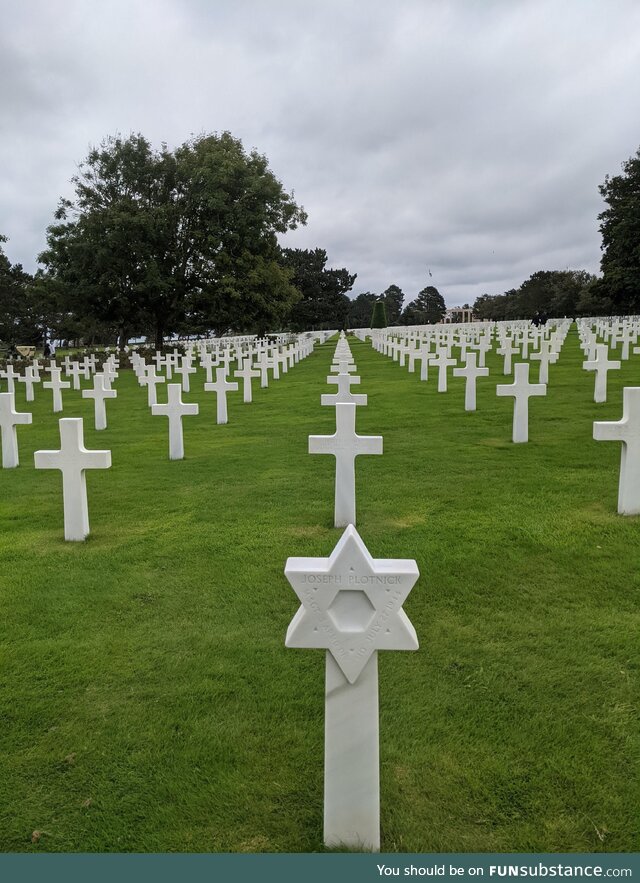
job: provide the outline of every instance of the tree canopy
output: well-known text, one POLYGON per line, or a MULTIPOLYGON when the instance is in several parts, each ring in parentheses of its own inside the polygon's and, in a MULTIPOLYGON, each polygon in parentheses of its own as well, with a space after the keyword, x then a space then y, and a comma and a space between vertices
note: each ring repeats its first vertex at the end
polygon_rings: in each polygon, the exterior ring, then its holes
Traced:
POLYGON ((611 177, 607 175, 599 190, 608 207, 599 215, 603 254, 601 260, 602 279, 598 286, 597 294, 611 301, 613 311, 619 313, 640 313, 640 147, 636 154, 622 164, 622 174, 611 177))
POLYGON ((351 302, 345 293, 352 288, 357 274, 350 274, 345 268, 337 269, 326 269, 327 255, 323 249, 317 248, 312 250, 294 249, 283 249, 281 259, 283 266, 290 274, 291 283, 302 297, 293 307, 289 316, 288 323, 290 329, 300 331, 310 329, 329 329, 342 328, 346 322, 351 302))
POLYGON ((0 234, 0 339, 7 344, 31 344, 41 340, 43 328, 37 301, 34 295, 32 276, 24 271, 20 264, 11 264, 2 247, 7 240, 6 236, 0 234))
POLYGON ((72 314, 116 326, 122 339, 151 330, 159 347, 165 334, 181 330, 185 325, 200 330, 262 330, 282 322, 299 296, 281 262, 277 235, 306 222, 306 215, 271 172, 265 157, 254 151, 246 153, 240 141, 226 132, 195 137, 171 152, 166 145, 155 151, 142 135, 108 137, 98 148, 92 149, 74 178, 75 200, 61 200, 54 223, 47 230, 47 249, 39 258, 62 291, 72 314))
POLYGON ((378 298, 377 294, 368 292, 362 292, 354 299, 350 301, 348 315, 348 324, 350 328, 366 328, 370 327, 372 314, 374 305, 378 298))
POLYGON ((419 292, 418 296, 411 302, 407 306, 402 315, 402 323, 406 325, 425 324, 435 324, 441 321, 446 311, 446 307, 444 299, 435 286, 427 286, 419 292))
POLYGON ((599 314, 602 304, 594 300, 594 288, 596 277, 583 270, 536 271, 517 289, 511 289, 500 295, 483 294, 474 303, 474 314, 480 319, 506 320, 521 319, 533 319, 538 314, 556 317, 599 314))
POLYGON ((387 320, 389 326, 399 324, 404 298, 404 294, 398 285, 392 284, 380 295, 385 304, 387 320))

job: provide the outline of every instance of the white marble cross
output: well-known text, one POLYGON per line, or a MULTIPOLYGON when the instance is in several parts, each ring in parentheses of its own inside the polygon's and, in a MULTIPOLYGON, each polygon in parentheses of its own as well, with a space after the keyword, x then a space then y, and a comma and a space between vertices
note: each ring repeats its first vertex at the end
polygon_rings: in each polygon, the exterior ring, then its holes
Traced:
POLYGON ((269 386, 268 369, 270 366, 270 361, 266 350, 261 350, 257 359, 257 365, 261 373, 261 388, 265 388, 269 386))
POLYGON ((288 356, 286 351, 281 351, 277 346, 273 357, 279 362, 283 374, 288 373, 289 365, 289 361, 288 356))
POLYGON ((61 380, 61 369, 57 367, 50 367, 46 370, 51 374, 51 380, 42 382, 43 388, 51 389, 53 394, 53 413, 57 413, 63 411, 62 394, 62 389, 70 389, 71 383, 61 380))
POLYGON ((326 649, 325 726, 324 843, 330 847, 345 846, 361 850, 380 851, 379 780, 378 650, 418 650, 416 631, 401 607, 420 575, 415 560, 373 559, 354 526, 349 524, 329 558, 288 558, 284 573, 302 604, 286 631, 286 647, 326 649))
POLYGON ((512 357, 519 353, 519 347, 514 345, 513 337, 506 337, 503 342, 501 347, 497 350, 497 354, 504 356, 503 365, 503 374, 507 376, 512 374, 512 357))
POLYGON ((101 373, 97 373, 93 375, 93 388, 82 390, 82 398, 94 398, 94 408, 95 430, 103 430, 107 428, 106 405, 105 400, 108 398, 117 398, 117 391, 108 388, 105 384, 105 376, 101 373))
POLYGON ((430 359, 434 356, 430 349, 430 343, 426 342, 421 344, 415 358, 421 362, 421 366, 420 381, 428 381, 428 367, 430 359))
POLYGON ((381 436, 358 436, 355 431, 356 411, 356 404, 352 403, 336 404, 336 433, 328 436, 309 436, 309 454, 330 454, 336 457, 334 524, 337 528, 356 523, 355 464, 355 457, 364 454, 383 454, 383 440, 381 436))
POLYGON ((593 439, 598 440, 621 441, 622 445, 618 500, 618 513, 626 515, 640 515, 640 387, 625 387, 623 391, 623 415, 621 420, 609 422, 593 422, 593 439))
POLYGON ((201 367, 205 369, 205 382, 212 382, 212 373, 213 367, 215 367, 217 363, 214 360, 213 355, 208 351, 201 353, 200 362, 201 367))
POLYGON ((409 373, 415 373, 415 361, 419 354, 420 340, 414 340, 410 345, 407 353, 408 357, 408 365, 407 365, 409 373))
POLYGON ((107 390, 111 390, 111 383, 118 378, 118 373, 115 365, 111 358, 104 362, 102 368, 102 372, 104 379, 104 385, 107 390))
POLYGON ((608 357, 609 350, 607 344, 597 344, 596 349, 596 355, 595 359, 583 362, 582 366, 584 370, 595 372, 594 402, 599 403, 607 402, 607 379, 608 371, 613 369, 616 370, 621 368, 621 362, 616 360, 609 360, 608 357))
POLYGON ((151 407, 157 403, 157 396, 156 385, 161 384, 166 382, 164 376, 156 374, 156 366, 152 365, 147 365, 145 369, 145 374, 140 377, 139 380, 140 385, 147 386, 148 402, 148 406, 151 407))
POLYGON ((358 368, 350 356, 346 357, 335 358, 330 370, 335 373, 341 373, 339 374, 355 372, 358 368))
POLYGON ((81 366, 82 370, 84 373, 84 380, 91 380, 91 373, 95 368, 95 356, 93 355, 91 356, 85 356, 82 361, 81 366))
POLYGON ((234 376, 243 379, 243 403, 252 403, 252 378, 257 378, 261 376, 261 372, 252 368, 252 357, 250 356, 243 360, 241 369, 234 372, 234 376))
POLYGON ((274 347, 270 349, 270 353, 267 364, 272 370, 274 380, 278 380, 280 377, 279 366, 280 368, 280 361, 278 357, 277 349, 278 348, 274 347))
POLYGON ((512 439, 514 443, 528 442, 528 400, 530 396, 541 396, 546 395, 546 386, 542 384, 529 384, 529 362, 521 362, 514 365, 515 379, 513 384, 497 385, 496 390, 497 396, 514 396, 513 434, 512 439))
POLYGON ((195 374, 197 369, 193 366, 190 358, 184 355, 175 368, 175 372, 181 375, 182 381, 182 392, 190 392, 190 381, 189 374, 195 374))
POLYGON ((488 367, 476 367, 477 356, 477 352, 469 352, 466 358, 466 364, 464 368, 454 368, 453 372, 454 376, 466 378, 465 393, 465 411, 476 411, 476 381, 478 377, 485 377, 489 375, 489 371, 488 367))
POLYGON ((84 447, 83 422, 81 418, 64 418, 59 420, 61 449, 57 451, 40 450, 34 453, 35 469, 61 469, 63 478, 64 538, 69 541, 82 541, 89 533, 89 522, 85 470, 111 468, 111 452, 106 450, 90 451, 84 447))
POLYGON ((438 377, 438 392, 447 392, 447 367, 451 365, 457 365, 457 359, 447 357, 446 350, 442 348, 438 348, 436 357, 430 357, 430 363, 431 365, 438 368, 439 372, 438 377))
POLYGON ((486 353, 492 348, 492 341, 488 335, 482 335, 479 339, 475 347, 479 353, 479 367, 484 368, 485 366, 485 361, 486 353))
POLYGON ((15 380, 19 378, 19 373, 15 371, 13 366, 11 363, 7 363, 5 370, 0 370, 0 377, 1 377, 7 380, 7 391, 13 395, 15 392, 15 380))
POLYGON ((549 363, 553 363, 557 360, 557 355, 551 351, 551 342, 541 338, 539 343, 540 347, 539 351, 530 354, 530 360, 539 361, 539 369, 538 382, 541 384, 548 384, 548 371, 549 363))
POLYGON ((225 424, 228 422, 227 403, 227 391, 238 391, 238 383, 227 381, 226 376, 226 366, 216 368, 216 381, 213 383, 205 383, 204 390, 208 392, 211 391, 216 392, 217 398, 217 424, 225 424))
POLYGON ((631 326, 627 324, 625 324, 620 333, 620 342, 622 343, 622 347, 620 356, 621 360, 628 360, 629 356, 629 347, 631 343, 635 343, 637 336, 637 332, 634 332, 631 326))
POLYGON ((19 458, 16 425, 21 424, 32 424, 32 414, 24 412, 15 412, 14 393, 10 392, 2 392, 0 396, 0 431, 2 439, 2 468, 16 468, 19 464, 19 458))
POLYGON ((184 450, 182 416, 198 415, 199 407, 197 403, 183 403, 181 399, 182 388, 180 383, 167 383, 168 402, 164 404, 152 404, 151 409, 152 415, 168 416, 169 422, 169 460, 178 460, 184 458, 184 450))
POLYGON ((34 401, 34 384, 41 381, 34 366, 28 366, 25 370, 25 375, 18 378, 19 382, 25 383, 26 402, 30 402, 34 401))
POLYGON ((321 406, 332 406, 341 403, 353 403, 357 405, 367 405, 367 395, 351 393, 350 388, 351 384, 360 384, 361 380, 359 376, 346 373, 339 373, 327 377, 327 383, 338 384, 338 391, 334 394, 321 394, 321 406))
POLYGON ((80 365, 78 361, 73 361, 68 364, 65 372, 67 376, 72 375, 73 390, 81 390, 80 374, 84 372, 80 365))

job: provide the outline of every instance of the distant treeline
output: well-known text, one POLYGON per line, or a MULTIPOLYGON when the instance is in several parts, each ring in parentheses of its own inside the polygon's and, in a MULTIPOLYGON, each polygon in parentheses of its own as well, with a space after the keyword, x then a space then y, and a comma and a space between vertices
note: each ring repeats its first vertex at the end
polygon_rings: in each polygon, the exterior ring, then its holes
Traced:
MULTIPOLYGON (((328 268, 324 249, 282 249, 277 236, 306 223, 307 215, 270 171, 266 158, 255 151, 247 153, 238 139, 227 133, 197 136, 171 152, 164 144, 158 151, 141 135, 110 137, 89 152, 72 181, 76 193, 73 200, 62 199, 47 230, 47 248, 37 257, 40 267, 34 275, 8 260, 1 246, 7 237, 0 235, 0 341, 6 344, 40 344, 45 337, 91 344, 119 342, 146 335, 159 349, 165 336, 181 334, 265 333, 269 331, 362 327, 378 324, 432 324, 445 314, 444 298, 434 286, 427 285, 405 305, 405 293, 394 283, 381 293, 363 292, 353 299, 347 297, 357 277, 345 268, 328 268)), ((565 316, 640 313, 640 151, 622 165, 622 175, 606 178, 599 189, 607 207, 599 216, 603 251, 600 278, 580 270, 538 271, 515 290, 480 296, 472 307, 480 319, 534 318, 538 314, 565 316)))
POLYGON ((600 279, 584 270, 565 270, 563 271, 539 271, 533 274, 518 288, 496 295, 484 294, 478 298, 473 305, 474 314, 478 319, 493 320, 532 319, 537 316, 564 317, 603 315, 611 314, 613 304, 611 300, 604 292, 600 279))

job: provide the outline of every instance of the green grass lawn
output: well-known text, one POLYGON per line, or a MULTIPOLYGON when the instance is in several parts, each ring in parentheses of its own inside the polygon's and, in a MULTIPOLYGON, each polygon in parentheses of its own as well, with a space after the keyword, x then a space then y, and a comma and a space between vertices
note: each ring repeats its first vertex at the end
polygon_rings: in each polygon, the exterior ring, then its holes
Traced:
MULTIPOLYGON (((254 404, 243 405, 241 390, 229 397, 229 425, 215 425, 215 395, 202 393, 203 371, 190 380, 201 415, 183 419, 186 460, 168 461, 168 419, 152 416, 132 371, 120 371, 117 400, 107 402, 109 429, 93 431, 93 403, 68 390, 63 415, 52 415, 50 391, 36 387, 36 403, 26 406, 21 383, 16 405, 33 413, 33 425, 18 427, 21 466, 0 472, 0 846, 3 851, 322 851, 324 653, 284 648, 284 634, 299 602, 282 573, 288 556, 329 556, 342 531, 333 528, 334 458, 307 455, 307 435, 334 432, 334 410, 319 405, 335 344, 334 338, 264 391, 254 386, 254 404), (59 447, 57 416, 85 416, 85 446, 112 449, 112 469, 87 473, 91 535, 85 543, 63 542, 61 473, 33 469, 33 451, 59 447)), ((464 413, 464 380, 450 380, 448 394, 437 394, 435 370, 427 384, 354 338, 351 344, 369 406, 358 410, 358 432, 384 435, 384 456, 357 458, 358 530, 374 558, 416 558, 422 576, 404 606, 422 643, 418 653, 380 653, 381 809, 382 851, 638 851, 640 847, 640 727, 638 682, 640 634, 640 519, 616 515, 620 444, 592 441, 592 420, 621 418, 623 385, 640 385, 640 356, 609 375, 609 403, 593 404, 594 373, 584 372, 574 329, 551 372, 547 398, 530 399, 530 443, 511 444, 512 399, 495 397, 503 360, 489 354, 490 378, 478 381, 478 412, 464 413)))

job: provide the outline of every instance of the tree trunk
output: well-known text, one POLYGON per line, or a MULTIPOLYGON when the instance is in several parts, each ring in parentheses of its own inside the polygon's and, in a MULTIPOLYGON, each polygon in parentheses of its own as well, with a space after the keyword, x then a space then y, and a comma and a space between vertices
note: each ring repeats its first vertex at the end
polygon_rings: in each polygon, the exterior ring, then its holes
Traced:
POLYGON ((126 327, 121 327, 120 330, 118 342, 118 348, 122 351, 126 346, 128 342, 128 333, 126 327))
POLYGON ((162 349, 164 340, 164 330, 162 326, 158 325, 155 332, 155 348, 158 352, 162 349))

